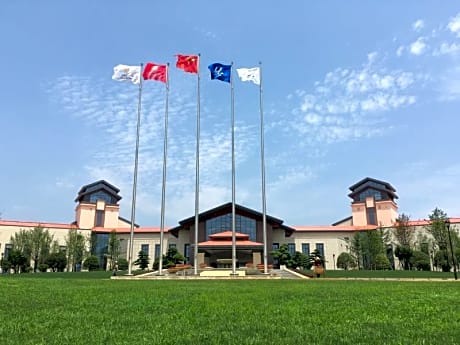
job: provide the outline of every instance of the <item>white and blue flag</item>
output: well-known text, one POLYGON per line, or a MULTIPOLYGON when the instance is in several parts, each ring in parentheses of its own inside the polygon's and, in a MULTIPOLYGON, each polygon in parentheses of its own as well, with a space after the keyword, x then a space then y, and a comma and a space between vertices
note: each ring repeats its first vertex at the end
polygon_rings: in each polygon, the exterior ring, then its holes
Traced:
POLYGON ((232 66, 230 65, 225 65, 218 63, 214 63, 210 65, 209 64, 208 68, 210 71, 212 80, 216 79, 219 80, 230 83, 231 79, 231 70, 232 66))
POLYGON ((257 85, 260 85, 260 69, 259 67, 256 67, 252 68, 238 68, 237 71, 238 75, 242 82, 243 81, 248 81, 252 82, 257 85))
POLYGON ((140 66, 133 66, 118 64, 120 65, 118 65, 114 67, 114 71, 112 77, 113 80, 122 81, 130 81, 135 84, 139 84, 140 82, 140 74, 141 70, 140 66))

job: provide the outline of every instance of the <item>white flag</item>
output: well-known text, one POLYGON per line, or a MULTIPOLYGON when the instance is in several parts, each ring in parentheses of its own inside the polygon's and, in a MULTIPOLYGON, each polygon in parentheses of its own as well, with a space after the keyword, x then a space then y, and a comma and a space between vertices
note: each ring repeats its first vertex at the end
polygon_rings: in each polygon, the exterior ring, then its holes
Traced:
POLYGON ((250 81, 256 84, 256 85, 260 85, 260 69, 259 67, 256 67, 252 68, 241 68, 237 69, 237 71, 239 78, 243 81, 250 81))
POLYGON ((140 74, 141 70, 140 66, 131 66, 119 64, 119 65, 115 66, 112 78, 113 80, 124 81, 130 81, 135 84, 139 84, 140 82, 140 74))

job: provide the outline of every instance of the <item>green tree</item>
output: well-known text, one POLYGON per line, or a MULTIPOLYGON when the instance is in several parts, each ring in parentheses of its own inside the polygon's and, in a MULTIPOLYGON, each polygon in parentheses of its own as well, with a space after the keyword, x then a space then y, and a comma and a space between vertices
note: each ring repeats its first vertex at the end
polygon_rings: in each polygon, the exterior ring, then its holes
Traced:
POLYGON ((375 256, 374 267, 374 268, 378 270, 382 270, 389 269, 390 267, 390 263, 388 257, 383 253, 379 253, 375 256))
POLYGON ((316 248, 315 250, 310 253, 309 257, 310 267, 319 262, 319 264, 323 267, 325 267, 325 259, 316 248))
POLYGON ((53 241, 53 237, 48 230, 39 225, 30 230, 22 230, 11 238, 12 247, 20 252, 26 259, 29 264, 32 259, 33 262, 33 271, 36 272, 40 264, 44 264, 50 252, 50 248, 53 241))
POLYGON ((395 250, 395 256, 397 257, 401 264, 404 270, 410 270, 411 266, 410 268, 411 259, 413 255, 413 250, 408 246, 406 246, 398 245, 395 250))
POLYGON ((444 249, 448 247, 448 236, 446 223, 448 219, 447 214, 442 210, 436 207, 429 216, 429 225, 424 228, 432 235, 436 244, 440 249, 444 249))
POLYGON ((410 260, 411 260, 411 266, 420 271, 430 271, 431 267, 430 266, 430 259, 429 255, 421 251, 414 251, 412 256, 410 260))
MULTIPOLYGON (((167 251, 162 257, 162 266, 165 268, 173 267, 177 264, 185 262, 186 258, 178 251, 176 247, 169 247, 167 251)), ((153 266, 154 270, 158 269, 159 265, 159 261, 155 259, 153 266)))
POLYGON ((67 248, 67 259, 68 271, 76 271, 77 265, 81 264, 85 255, 86 243, 87 241, 84 236, 75 229, 71 229, 68 233, 65 239, 67 248))
POLYGON ((149 259, 148 254, 141 250, 138 254, 138 258, 134 263, 134 265, 139 266, 139 267, 141 270, 145 270, 149 265, 149 259))
POLYGON ((436 252, 434 256, 434 261, 433 263, 435 267, 440 268, 444 272, 449 272, 451 268, 451 266, 447 249, 441 249, 436 252))
POLYGON ((288 262, 288 263, 287 267, 298 268, 298 267, 304 270, 306 270, 310 269, 312 264, 310 263, 309 256, 306 255, 298 251, 295 252, 295 253, 288 262))
POLYGON ((3 274, 4 273, 8 273, 9 271, 12 267, 11 263, 9 262, 7 258, 2 257, 2 259, 0 259, 0 266, 3 274))
POLYGON ((393 229, 392 234, 395 239, 401 247, 405 247, 412 248, 414 244, 415 231, 415 227, 409 225, 410 217, 403 213, 398 216, 396 220, 396 224, 393 229))
POLYGON ((12 236, 10 240, 12 245, 12 249, 17 251, 23 255, 30 266, 31 258, 31 244, 30 231, 22 229, 20 231, 16 233, 12 236))
POLYGON ((109 263, 110 265, 109 270, 113 270, 116 261, 117 262, 118 261, 120 252, 121 245, 120 243, 120 239, 118 239, 117 235, 115 230, 112 230, 109 236, 108 247, 107 255, 110 261, 109 263))
POLYGON ((290 260, 292 259, 291 255, 289 251, 288 246, 287 244, 283 244, 276 250, 271 252, 272 257, 278 260, 279 265, 288 265, 290 260))
POLYGON ((377 255, 382 254, 386 256, 386 247, 385 243, 388 234, 380 228, 375 230, 370 230, 360 231, 355 234, 352 240, 352 244, 351 249, 355 255, 358 261, 358 268, 362 268, 368 270, 377 268, 377 264, 376 261, 377 255))
POLYGON ((84 268, 89 270, 90 271, 95 271, 100 269, 100 265, 97 256, 93 255, 90 255, 84 260, 83 265, 84 268))
POLYGON ((28 264, 27 259, 19 250, 12 249, 14 250, 11 250, 8 256, 7 260, 10 264, 10 267, 13 269, 14 273, 25 272, 27 271, 28 264))
POLYGON ((128 260, 127 260, 124 258, 119 258, 118 261, 118 266, 119 270, 127 270, 128 268, 128 264, 129 266, 128 260))
POLYGON ((358 270, 362 269, 363 267, 363 250, 364 252, 363 243, 363 236, 358 232, 353 236, 351 241, 350 250, 355 256, 358 270))
POLYGON ((67 265, 67 259, 66 255, 64 251, 58 251, 50 254, 47 259, 46 263, 50 269, 51 268, 53 272, 63 272, 67 265))
POLYGON ((346 252, 343 252, 338 256, 337 261, 337 267, 347 270, 350 268, 352 269, 356 267, 357 266, 356 261, 352 255, 346 252))
POLYGON ((39 226, 35 227, 30 231, 31 251, 31 257, 34 263, 33 271, 36 272, 39 264, 44 264, 50 252, 51 245, 53 241, 53 235, 50 234, 48 230, 39 225, 39 226))

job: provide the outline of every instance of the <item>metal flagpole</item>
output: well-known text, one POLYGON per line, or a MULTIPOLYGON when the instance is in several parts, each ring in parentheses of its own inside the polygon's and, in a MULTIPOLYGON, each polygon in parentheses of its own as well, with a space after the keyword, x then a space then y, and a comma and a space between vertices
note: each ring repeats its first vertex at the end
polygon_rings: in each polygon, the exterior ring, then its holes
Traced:
POLYGON ((236 225, 235 202, 235 168, 234 145, 234 96, 233 75, 232 71, 233 67, 233 62, 231 62, 230 78, 231 90, 231 130, 232 142, 231 146, 232 162, 232 275, 236 275, 236 225))
POLYGON ((131 210, 130 233, 130 238, 128 258, 128 275, 132 275, 132 264, 134 243, 134 232, 135 216, 136 200, 137 182, 138 164, 139 142, 140 131, 141 111, 142 80, 142 71, 143 65, 141 62, 140 67, 139 95, 138 98, 138 105, 137 124, 136 137, 135 160, 133 178, 132 204, 131 210))
POLYGON ((166 65, 166 90, 165 109, 164 130, 163 169, 162 184, 161 207, 160 232, 160 246, 159 269, 159 275, 162 275, 162 260, 164 240, 164 229, 165 207, 165 202, 166 180, 166 171, 167 163, 166 165, 167 157, 167 145, 168 123, 168 115, 169 93, 169 62, 166 65))
POLYGON ((260 136, 261 144, 260 142, 261 150, 261 168, 262 190, 262 199, 263 221, 263 227, 264 263, 264 273, 266 274, 268 273, 267 242, 267 236, 266 213, 266 205, 265 182, 265 169, 264 146, 264 125, 263 106, 263 102, 262 91, 263 93, 262 84, 262 64, 263 63, 259 62, 259 76, 260 80, 259 85, 259 94, 260 116, 260 136))
POLYGON ((200 54, 198 54, 197 69, 197 105, 196 140, 196 173, 195 196, 195 237, 194 260, 194 274, 198 276, 198 241, 199 219, 199 162, 200 154, 199 156, 200 133, 200 72, 199 66, 200 58, 200 54))

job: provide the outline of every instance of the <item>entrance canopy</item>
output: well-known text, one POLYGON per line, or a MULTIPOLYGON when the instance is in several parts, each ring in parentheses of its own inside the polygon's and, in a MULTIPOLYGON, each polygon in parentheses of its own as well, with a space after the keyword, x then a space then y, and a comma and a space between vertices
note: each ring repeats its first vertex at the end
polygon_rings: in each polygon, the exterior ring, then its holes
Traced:
MULTIPOLYGON (((231 247, 232 245, 232 231, 225 231, 219 233, 211 234, 208 241, 198 243, 199 247, 204 249, 219 248, 221 249, 231 247)), ((255 248, 259 249, 263 247, 263 243, 252 241, 249 240, 249 235, 236 232, 235 234, 236 244, 237 247, 255 248)))

